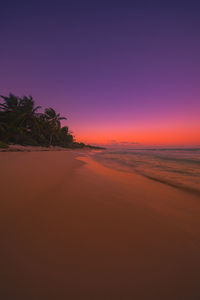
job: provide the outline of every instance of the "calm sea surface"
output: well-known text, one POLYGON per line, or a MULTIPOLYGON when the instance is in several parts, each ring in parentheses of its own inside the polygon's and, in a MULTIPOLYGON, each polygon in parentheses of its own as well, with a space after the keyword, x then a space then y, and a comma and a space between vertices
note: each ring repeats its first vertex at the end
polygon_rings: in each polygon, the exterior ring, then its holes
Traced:
POLYGON ((187 149, 140 149, 136 150, 131 149, 127 150, 107 150, 94 154, 94 158, 101 161, 104 165, 116 168, 124 171, 135 172, 152 180, 154 180, 179 188, 187 190, 187 191, 196 193, 200 195, 200 149, 193 148, 187 149))

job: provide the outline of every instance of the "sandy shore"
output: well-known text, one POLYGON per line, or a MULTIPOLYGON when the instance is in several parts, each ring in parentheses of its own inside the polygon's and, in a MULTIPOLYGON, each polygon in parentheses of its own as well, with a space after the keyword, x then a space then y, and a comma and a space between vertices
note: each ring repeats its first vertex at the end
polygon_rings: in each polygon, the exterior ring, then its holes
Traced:
POLYGON ((41 300, 54 299, 121 300, 166 299, 195 300, 200 299, 200 198, 136 175, 109 169, 92 160, 89 156, 80 156, 77 151, 24 152, 0 153, 0 182, 1 186, 0 195, 0 231, 1 237, 0 260, 0 299, 41 300))

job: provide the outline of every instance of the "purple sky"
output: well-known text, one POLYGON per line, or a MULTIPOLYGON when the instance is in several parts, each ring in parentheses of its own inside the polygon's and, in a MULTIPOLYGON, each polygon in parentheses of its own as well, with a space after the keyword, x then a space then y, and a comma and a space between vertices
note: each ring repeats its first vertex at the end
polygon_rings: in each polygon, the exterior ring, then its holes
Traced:
POLYGON ((143 1, 7 1, 1 4, 0 33, 1 40, 0 51, 0 94, 4 95, 11 92, 21 96, 25 94, 31 95, 35 98, 36 102, 44 107, 51 106, 63 115, 68 117, 67 123, 72 131, 80 140, 106 142, 113 139, 119 141, 135 141, 141 143, 171 143, 200 144, 200 3, 196 1, 143 1), (166 135, 166 141, 162 138, 166 135))

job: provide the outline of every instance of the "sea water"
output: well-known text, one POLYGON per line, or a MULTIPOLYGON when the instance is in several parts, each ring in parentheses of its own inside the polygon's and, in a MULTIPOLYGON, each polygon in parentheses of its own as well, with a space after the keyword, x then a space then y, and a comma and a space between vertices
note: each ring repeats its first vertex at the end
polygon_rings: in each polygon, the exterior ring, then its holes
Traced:
POLYGON ((200 196, 200 148, 176 148, 178 149, 164 148, 160 149, 156 148, 150 148, 148 149, 123 149, 119 150, 114 149, 110 149, 94 154, 95 159, 99 160, 106 166, 115 168, 122 171, 134 172, 153 180, 159 181, 160 183, 167 184, 174 187, 186 190, 197 194, 200 196))

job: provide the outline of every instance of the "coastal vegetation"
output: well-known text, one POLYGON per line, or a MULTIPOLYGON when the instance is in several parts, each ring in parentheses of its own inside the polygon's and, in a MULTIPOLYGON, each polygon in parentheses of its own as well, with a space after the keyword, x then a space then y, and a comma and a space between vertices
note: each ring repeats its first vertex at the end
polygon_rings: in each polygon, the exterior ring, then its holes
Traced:
POLYGON ((74 148, 93 147, 91 146, 76 142, 73 136, 69 131, 68 126, 61 126, 61 121, 66 119, 65 117, 61 117, 53 108, 46 108, 42 113, 38 111, 42 108, 35 105, 35 102, 31 96, 29 97, 25 96, 21 98, 16 96, 13 94, 9 94, 9 96, 1 96, 3 101, 0 104, 0 148, 6 148, 8 144, 17 144, 25 146, 27 145, 34 146, 42 146, 47 147, 52 146, 69 147, 74 148))
POLYGON ((1 141, 0 142, 0 148, 1 148, 5 149, 9 147, 7 144, 1 141))

